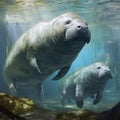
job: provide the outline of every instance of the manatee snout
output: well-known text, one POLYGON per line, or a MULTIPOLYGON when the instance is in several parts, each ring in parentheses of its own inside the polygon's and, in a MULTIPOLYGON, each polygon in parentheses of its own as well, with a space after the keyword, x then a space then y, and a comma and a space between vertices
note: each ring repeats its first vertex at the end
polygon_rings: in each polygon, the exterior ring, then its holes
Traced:
POLYGON ((78 36, 79 36, 85 40, 86 43, 87 41, 87 45, 90 41, 91 36, 90 32, 86 23, 81 23, 83 24, 79 23, 76 25, 76 30, 78 34, 78 36))
POLYGON ((83 20, 80 19, 80 20, 77 19, 70 22, 70 23, 66 25, 67 27, 65 35, 66 41, 79 41, 85 43, 89 43, 91 38, 91 35, 89 30, 88 27, 87 23, 83 20))
POLYGON ((88 29, 88 26, 85 24, 77 23, 77 25, 75 26, 78 32, 86 32, 84 31, 88 29))
POLYGON ((110 73, 110 69, 108 68, 109 69, 105 69, 104 72, 106 73, 110 73))
POLYGON ((112 79, 112 75, 111 71, 109 67, 105 65, 100 65, 98 62, 97 66, 98 74, 99 78, 103 78, 106 77, 107 78, 112 79))
POLYGON ((112 75, 110 69, 108 68, 104 70, 104 71, 106 75, 107 76, 111 79, 112 79, 112 75))

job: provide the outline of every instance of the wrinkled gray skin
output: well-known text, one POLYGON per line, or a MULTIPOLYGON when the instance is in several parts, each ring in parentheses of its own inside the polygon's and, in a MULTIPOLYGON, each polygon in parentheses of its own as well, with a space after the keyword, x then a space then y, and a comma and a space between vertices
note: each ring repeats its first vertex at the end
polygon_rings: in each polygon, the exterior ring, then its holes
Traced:
POLYGON ((38 90, 39 95, 42 91, 42 85, 43 81, 47 79, 51 74, 58 70, 59 70, 58 74, 53 78, 53 80, 57 80, 63 77, 69 70, 73 61, 74 61, 78 54, 86 43, 89 43, 90 39, 90 33, 87 24, 82 18, 77 15, 73 13, 67 13, 59 16, 49 22, 40 23, 38 24, 20 37, 15 44, 10 52, 10 53, 7 58, 6 61, 4 68, 4 75, 6 82, 7 82, 12 93, 16 95, 17 93, 16 89, 17 87, 15 86, 36 86, 38 90))
POLYGON ((61 81, 60 88, 59 88, 61 96, 61 103, 63 106, 66 98, 69 102, 72 99, 76 101, 76 103, 79 108, 83 107, 84 98, 92 97, 94 99, 93 104, 96 104, 100 102, 102 98, 103 94, 103 90, 105 86, 107 81, 112 78, 112 76, 110 70, 108 66, 100 62, 97 62, 87 67, 81 69, 75 72, 69 76, 65 78, 61 81))

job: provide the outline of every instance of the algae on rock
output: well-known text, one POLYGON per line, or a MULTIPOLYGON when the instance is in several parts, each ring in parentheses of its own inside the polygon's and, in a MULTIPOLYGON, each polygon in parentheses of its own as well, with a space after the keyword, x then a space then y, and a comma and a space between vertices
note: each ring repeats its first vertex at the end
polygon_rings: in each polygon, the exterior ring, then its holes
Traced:
POLYGON ((10 95, 6 93, 0 93, 0 105, 4 106, 6 108, 12 112, 12 113, 19 114, 23 114, 27 112, 32 111, 35 107, 35 102, 32 100, 25 98, 18 98, 14 96, 10 95))

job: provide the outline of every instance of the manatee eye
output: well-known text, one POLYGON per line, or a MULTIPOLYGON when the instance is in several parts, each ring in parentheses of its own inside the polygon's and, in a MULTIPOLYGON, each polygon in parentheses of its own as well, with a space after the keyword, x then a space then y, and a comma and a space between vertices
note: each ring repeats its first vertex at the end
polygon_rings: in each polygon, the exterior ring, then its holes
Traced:
POLYGON ((100 65, 99 67, 98 65, 97 69, 101 69, 100 65))
POLYGON ((66 24, 70 24, 71 22, 71 20, 69 19, 64 23, 66 24))

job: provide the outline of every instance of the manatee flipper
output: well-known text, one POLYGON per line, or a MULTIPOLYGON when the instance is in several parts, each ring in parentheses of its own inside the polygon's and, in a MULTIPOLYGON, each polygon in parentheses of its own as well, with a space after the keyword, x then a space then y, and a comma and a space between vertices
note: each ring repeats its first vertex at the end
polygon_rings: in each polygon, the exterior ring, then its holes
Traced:
POLYGON ((31 57, 30 60, 30 65, 34 68, 36 68, 34 69, 40 73, 41 73, 41 72, 37 63, 37 62, 36 58, 31 57))
POLYGON ((71 66, 67 66, 61 69, 60 70, 58 73, 52 80, 58 80, 65 76, 65 74, 69 71, 70 67, 71 66))
POLYGON ((12 82, 9 84, 9 88, 11 93, 16 96, 18 94, 15 87, 13 83, 12 82))
POLYGON ((103 92, 101 91, 99 92, 98 92, 94 101, 93 100, 93 104, 96 104, 100 102, 102 98, 103 94, 103 92))
POLYGON ((84 90, 81 84, 77 84, 76 87, 75 93, 75 97, 76 103, 79 108, 83 107, 83 100, 84 90))
POLYGON ((65 96, 63 94, 61 97, 61 102, 62 108, 64 106, 65 98, 65 96))
POLYGON ((27 53, 27 59, 29 62, 31 66, 32 68, 33 66, 33 69, 39 73, 41 73, 40 69, 37 63, 37 60, 33 52, 29 51, 27 53))
POLYGON ((44 99, 44 93, 43 84, 39 83, 37 86, 37 97, 40 98, 41 101, 45 100, 44 99))

